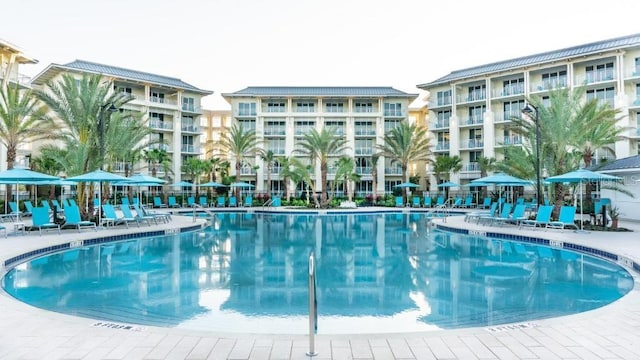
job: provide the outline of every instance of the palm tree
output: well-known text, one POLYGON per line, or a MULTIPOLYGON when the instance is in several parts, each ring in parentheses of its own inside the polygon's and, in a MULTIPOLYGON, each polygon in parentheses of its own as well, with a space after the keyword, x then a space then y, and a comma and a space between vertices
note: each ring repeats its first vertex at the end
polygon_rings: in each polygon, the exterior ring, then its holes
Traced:
POLYGON ((256 149, 258 142, 255 130, 244 130, 242 125, 239 123, 234 123, 230 130, 224 133, 220 145, 226 150, 228 154, 235 162, 235 168, 236 172, 234 181, 239 182, 240 180, 241 169, 244 158, 255 155, 256 149))
POLYGON ((276 156, 272 150, 268 150, 266 151, 262 151, 260 152, 260 156, 262 160, 265 164, 265 169, 267 177, 267 185, 266 190, 269 195, 271 194, 271 173, 273 165, 276 160, 276 156))
MULTIPOLYGON (((10 84, 6 87, 0 88, 0 141, 6 148, 6 157, 7 169, 13 168, 17 153, 17 148, 22 144, 31 141, 52 138, 55 133, 56 126, 52 119, 46 116, 47 109, 33 96, 32 90, 21 90, 17 84, 10 84)), ((12 195, 12 189, 11 185, 7 185, 7 195, 10 199, 12 195)))
POLYGON ((211 165, 210 166, 210 162, 194 157, 188 157, 182 165, 181 171, 185 173, 192 181, 196 188, 196 192, 195 196, 197 197, 199 193, 198 190, 200 182, 200 179, 203 174, 206 174, 211 165))
POLYGON ((320 167, 320 178, 319 183, 314 184, 314 201, 316 197, 315 190, 320 186, 322 190, 319 204, 315 204, 321 207, 327 207, 328 202, 327 195, 327 179, 329 156, 341 154, 346 149, 347 138, 336 136, 336 129, 323 127, 319 133, 316 128, 303 135, 302 141, 297 144, 301 147, 296 151, 306 156, 311 160, 311 164, 319 163, 320 167))
MULTIPOLYGON (((397 126, 389 131, 384 136, 384 144, 377 146, 381 151, 381 155, 399 163, 402 170, 403 183, 409 181, 408 172, 409 164, 412 162, 424 161, 429 162, 431 154, 429 140, 427 136, 427 128, 406 122, 402 122, 397 126)), ((404 190, 406 198, 406 187, 404 190)))
POLYGON ((352 200, 353 191, 350 187, 350 183, 353 182, 359 181, 361 177, 354 171, 355 167, 355 160, 350 157, 343 157, 336 161, 336 171, 334 185, 334 193, 338 185, 345 184, 345 192, 347 193, 348 201, 351 202, 352 200))
POLYGON ((283 179, 284 186, 284 190, 287 201, 290 201, 289 181, 292 177, 294 175, 293 171, 292 158, 281 156, 282 157, 277 157, 276 161, 278 162, 281 168, 281 175, 283 179))
MULTIPOLYGON (((489 172, 496 170, 496 158, 490 157, 480 156, 477 160, 480 172, 480 177, 482 178, 487 176, 489 172)), ((483 187, 481 194, 480 199, 477 199, 478 203, 482 198, 486 197, 486 187, 483 187)))
MULTIPOLYGON (((436 183, 440 184, 442 180, 449 181, 452 173, 456 173, 460 171, 463 167, 461 158, 457 155, 453 156, 443 155, 445 156, 437 156, 433 165, 433 169, 434 175, 436 179, 436 183)), ((445 188, 445 197, 448 198, 448 188, 445 188)))

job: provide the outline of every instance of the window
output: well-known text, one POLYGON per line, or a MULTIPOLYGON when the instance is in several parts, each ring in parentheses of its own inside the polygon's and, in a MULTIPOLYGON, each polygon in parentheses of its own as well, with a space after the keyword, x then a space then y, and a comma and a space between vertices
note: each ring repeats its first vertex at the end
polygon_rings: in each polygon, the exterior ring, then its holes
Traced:
POLYGON ((325 105, 325 111, 331 113, 336 113, 343 112, 344 110, 344 104, 342 103, 327 102, 325 105))
POLYGON ((384 103, 384 115, 387 116, 402 116, 402 107, 401 103, 384 103))
POLYGON ((542 74, 542 83, 543 89, 550 89, 562 87, 566 87, 567 83, 567 73, 565 69, 561 71, 551 72, 542 74))
POLYGON ((374 139, 355 139, 354 146, 355 144, 355 155, 357 156, 368 155, 372 155, 373 153, 374 143, 374 139))
POLYGON ((614 107, 614 87, 605 88, 589 90, 586 93, 587 101, 590 101, 594 99, 598 99, 599 103, 602 104, 606 103, 613 107, 614 107))
POLYGON ((315 112, 315 103, 313 102, 296 102, 296 112, 315 112))
POLYGON ((334 130, 336 135, 340 135, 341 136, 345 134, 345 123, 342 121, 325 121, 325 127, 328 129, 334 130))
POLYGON ((256 104, 257 103, 254 102, 250 103, 239 103, 238 106, 238 115, 241 116, 255 116, 256 114, 256 104))
POLYGON ((357 136, 374 136, 376 132, 375 131, 374 122, 372 121, 356 121, 354 122, 355 134, 357 136))
POLYGON ((269 139, 267 143, 267 150, 271 150, 275 155, 284 155, 285 153, 285 139, 269 139))
POLYGON ((355 112, 360 113, 369 113, 373 112, 373 103, 371 102, 356 102, 355 105, 355 112))
POLYGON ((311 131, 315 126, 315 121, 313 120, 297 120, 295 123, 295 135, 303 135, 311 131))
POLYGON ((264 130, 264 135, 271 136, 275 135, 280 136, 285 135, 286 131, 286 127, 285 122, 281 121, 265 121, 264 130))
POLYGON ((132 94, 132 88, 130 87, 120 86, 116 86, 114 83, 114 91, 118 93, 121 93, 132 94))
POLYGON ((484 106, 479 106, 471 107, 468 109, 469 117, 467 124, 482 124, 483 122, 483 118, 485 110, 485 106, 483 105, 484 106))
POLYGON ((486 99, 486 84, 484 84, 480 85, 472 86, 468 87, 468 91, 469 95, 468 96, 467 101, 473 101, 482 100, 486 99))
POLYGON ((150 91, 150 101, 152 102, 161 103, 165 103, 165 94, 163 93, 158 92, 154 91, 150 91))
POLYGON ((515 79, 507 80, 503 81, 503 90, 502 95, 504 96, 518 94, 522 94, 524 91, 524 78, 517 78, 519 79, 515 79))
POLYGON ((253 120, 239 120, 238 123, 243 128, 243 132, 254 131, 255 131, 256 126, 256 122, 253 120))
POLYGON ((182 100, 182 109, 183 111, 187 111, 194 112, 195 110, 195 99, 190 97, 183 97, 182 100))
POLYGON ((400 125, 401 121, 397 120, 385 120, 384 123, 384 130, 386 134, 388 132, 400 125))
POLYGON ((285 112, 286 110, 285 102, 268 102, 266 112, 285 112))
POLYGON ((605 81, 613 80, 614 76, 614 66, 613 62, 608 63, 596 65, 585 66, 586 78, 586 82, 589 83, 605 81))
POLYGON ((524 100, 520 100, 518 101, 504 102, 503 105, 503 112, 504 120, 507 121, 514 117, 521 117, 521 112, 524 107, 524 100))
POLYGON ((435 114, 437 118, 435 126, 437 128, 442 128, 451 126, 450 125, 451 110, 447 110, 445 111, 439 111, 435 114))
POLYGON ((451 90, 446 90, 448 91, 441 91, 437 92, 437 104, 438 106, 449 105, 451 104, 451 90))

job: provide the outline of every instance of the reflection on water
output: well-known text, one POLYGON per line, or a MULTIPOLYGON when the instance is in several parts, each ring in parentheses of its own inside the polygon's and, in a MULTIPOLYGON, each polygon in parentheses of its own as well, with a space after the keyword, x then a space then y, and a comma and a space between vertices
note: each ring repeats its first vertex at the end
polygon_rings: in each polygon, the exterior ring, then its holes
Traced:
POLYGON ((308 328, 308 255, 311 250, 316 254, 319 322, 318 333, 370 333, 416 331, 490 325, 523 321, 584 311, 610 303, 630 290, 634 284, 629 274, 616 265, 588 256, 531 245, 429 230, 423 214, 362 214, 332 216, 247 214, 217 214, 212 220, 212 226, 201 232, 121 242, 77 249, 33 260, 10 271, 4 281, 5 290, 17 298, 41 308, 104 320, 204 330, 275 333, 305 333, 308 328))

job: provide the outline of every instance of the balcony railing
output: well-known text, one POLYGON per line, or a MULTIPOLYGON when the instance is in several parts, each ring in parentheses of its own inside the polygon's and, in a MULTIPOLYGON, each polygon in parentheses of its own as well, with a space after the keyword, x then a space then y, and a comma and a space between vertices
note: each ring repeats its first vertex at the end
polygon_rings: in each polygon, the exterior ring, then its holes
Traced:
POLYGON ((562 88, 567 87, 567 79, 565 75, 556 79, 537 82, 531 84, 531 92, 541 91, 545 91, 550 90, 557 88, 562 88))
POLYGON ((464 164, 461 171, 466 172, 475 172, 480 171, 480 167, 479 163, 475 162, 472 162, 464 164))
POLYGON ((607 82, 616 80, 615 72, 611 71, 604 71, 600 72, 587 72, 584 76, 576 77, 576 84, 590 84, 602 82, 607 82))
POLYGON ((356 136, 375 136, 376 134, 376 130, 374 129, 355 129, 354 134, 356 136))
POLYGON ((356 148, 355 151, 355 155, 372 155, 373 153, 373 149, 371 148, 356 148))
POLYGON ((519 145, 523 144, 522 143, 522 137, 518 136, 505 136, 502 138, 496 138, 496 142, 495 145, 498 146, 519 145))
POLYGON ((190 125, 184 126, 184 124, 181 128, 181 131, 185 132, 189 132, 198 133, 200 132, 200 128, 197 126, 188 126, 190 125))
POLYGON ((483 116, 472 116, 467 118, 462 121, 461 125, 479 125, 483 124, 484 120, 483 116))
POLYGON ((504 97, 524 94, 524 84, 517 84, 519 85, 505 86, 492 92, 495 97, 504 97))
POLYGON ((283 148, 269 148, 266 150, 274 152, 273 153, 273 154, 278 155, 284 155, 285 153, 285 149, 283 148))
POLYGON ((402 175, 402 169, 399 167, 385 167, 385 174, 388 175, 402 175))
POLYGON ((486 100, 486 91, 478 91, 476 92, 472 92, 470 93, 466 96, 458 96, 457 99, 459 103, 464 103, 478 101, 486 100))
POLYGON ((450 142, 446 141, 448 142, 437 142, 434 150, 437 151, 448 151, 450 148, 450 142))
POLYGON ((640 96, 636 95, 631 95, 629 98, 629 107, 634 107, 632 108, 639 107, 640 107, 640 96))
POLYGON ((236 111, 235 111, 234 115, 240 117, 255 117, 257 114, 256 110, 238 110, 236 111))
POLYGON ((267 136, 285 136, 286 134, 286 130, 281 128, 265 128, 264 131, 264 135, 267 136))
POLYGON ((450 119, 440 119, 431 123, 431 128, 436 129, 450 128, 450 119))
POLYGON ((448 96, 449 97, 445 97, 432 101, 429 102, 429 106, 430 108, 435 107, 449 106, 452 105, 452 97, 448 96))
POLYGON ((201 113, 202 111, 201 107, 193 105, 187 105, 183 104, 182 107, 182 111, 185 112, 197 113, 201 113))
POLYGON ((519 118, 523 115, 517 112, 501 112, 496 114, 494 121, 495 122, 507 122, 511 121, 512 118, 519 118))
POLYGON ((368 166, 358 166, 356 167, 355 168, 355 173, 359 174, 360 175, 367 175, 371 174, 372 167, 368 166))
POLYGON ((176 105, 176 103, 174 100, 170 100, 166 98, 154 96, 150 96, 152 97, 149 97, 149 101, 153 103, 171 105, 176 105))
POLYGON ((168 145, 164 144, 152 144, 147 147, 151 150, 159 150, 170 151, 170 147, 168 145))
POLYGON ((384 116, 387 117, 403 117, 405 116, 406 112, 402 110, 385 110, 384 112, 384 116))
POLYGON ((158 129, 172 129, 173 127, 173 123, 171 122, 165 121, 161 121, 156 119, 152 119, 151 121, 150 119, 149 125, 151 128, 158 129))
POLYGON ((242 167, 240 170, 240 174, 243 175, 255 175, 256 173, 256 171, 251 167, 242 167))
POLYGON ((483 139, 468 139, 466 140, 462 140, 460 143, 460 148, 462 149, 481 148, 485 145, 483 139))
POLYGON ((196 151, 195 146, 193 145, 187 145, 183 144, 182 146, 181 144, 181 152, 191 153, 195 153, 196 151))

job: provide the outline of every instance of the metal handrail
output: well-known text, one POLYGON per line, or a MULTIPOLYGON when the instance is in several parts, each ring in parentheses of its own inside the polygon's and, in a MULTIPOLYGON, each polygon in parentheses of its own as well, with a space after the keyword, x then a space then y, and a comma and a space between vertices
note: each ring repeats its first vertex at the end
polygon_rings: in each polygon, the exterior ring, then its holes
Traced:
POLYGON ((264 208, 268 206, 271 206, 273 202, 273 199, 268 199, 270 200, 265 201, 262 206, 264 208))
POLYGON ((309 350, 306 354, 307 356, 312 357, 319 354, 315 351, 315 340, 314 336, 317 330, 317 309, 316 286, 316 277, 315 256, 312 250, 309 255, 308 263, 309 277, 309 350))

